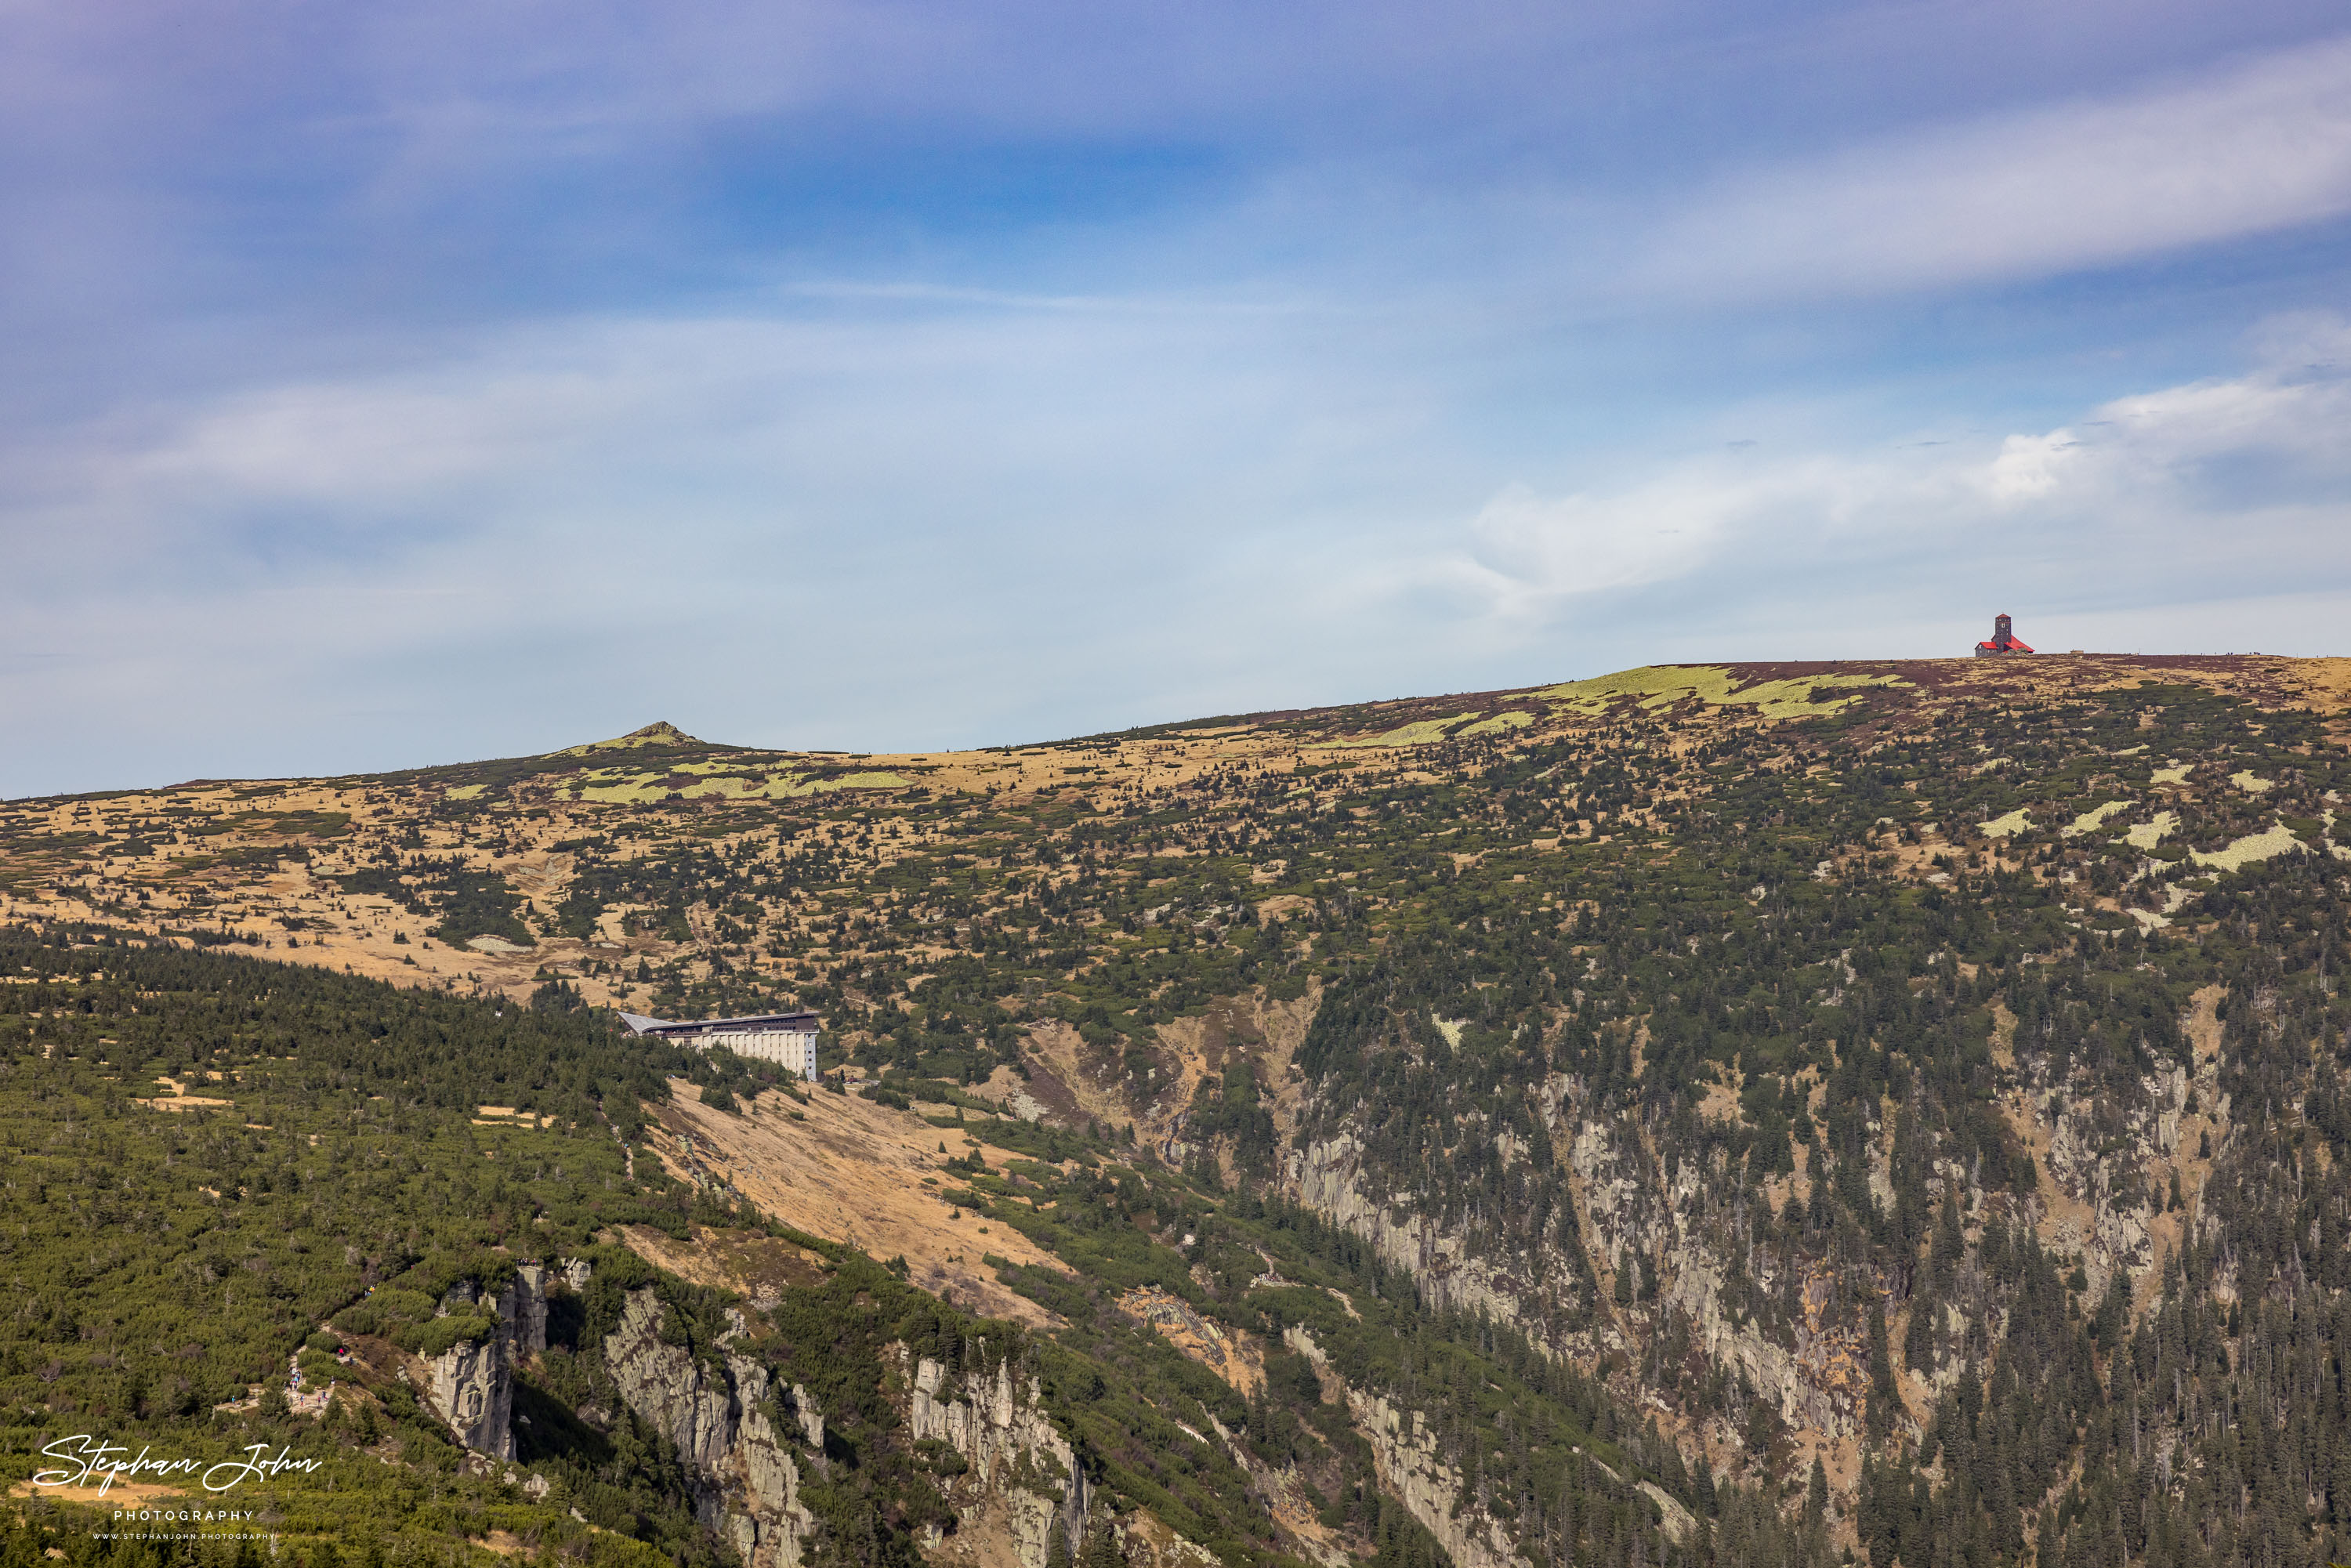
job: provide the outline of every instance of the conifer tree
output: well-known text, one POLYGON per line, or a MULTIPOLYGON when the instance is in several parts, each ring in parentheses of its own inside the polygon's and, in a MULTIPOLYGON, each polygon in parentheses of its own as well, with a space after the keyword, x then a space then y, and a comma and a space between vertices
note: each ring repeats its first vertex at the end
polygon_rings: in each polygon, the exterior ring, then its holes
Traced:
POLYGON ((1107 1507, 1097 1507, 1093 1511, 1077 1568, 1124 1568, 1124 1554, 1115 1532, 1107 1507))
POLYGON ((1891 1432, 1899 1403, 1886 1333, 1882 1301, 1873 1296, 1867 1312, 1868 1347, 1870 1385, 1865 1418, 1867 1435, 1873 1447, 1883 1443, 1891 1432))

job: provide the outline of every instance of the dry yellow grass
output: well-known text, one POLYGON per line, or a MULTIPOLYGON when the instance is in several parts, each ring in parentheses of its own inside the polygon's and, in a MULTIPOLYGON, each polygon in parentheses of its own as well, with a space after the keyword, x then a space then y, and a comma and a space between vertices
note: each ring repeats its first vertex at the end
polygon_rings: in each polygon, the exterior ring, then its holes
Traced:
MULTIPOLYGON (((543 918, 564 898, 574 873, 554 844, 600 832, 674 786, 715 807, 816 792, 847 800, 919 782, 937 800, 1088 801, 1103 810, 1218 774, 1258 783, 1307 774, 1291 789, 1333 790, 1325 742, 1376 737, 1347 750, 1349 789, 1427 779, 1426 741, 1470 735, 1508 747, 1541 744, 1619 722, 1624 715, 1693 700, 1712 706, 1725 724, 1778 724, 1881 695, 1929 720, 1939 705, 1997 694, 2074 693, 2136 685, 2155 674, 2270 702, 2304 701, 2336 716, 2351 702, 2351 660, 2214 659, 2167 663, 2090 655, 2011 661, 1953 660, 1833 666, 1664 665, 1525 691, 1375 705, 1316 716, 999 750, 844 756, 745 751, 655 759, 643 747, 697 745, 665 725, 558 755, 583 771, 542 776, 529 800, 466 779, 266 781, 197 785, 93 800, 19 802, 32 832, 119 834, 127 822, 172 811, 234 828, 134 857, 109 858, 101 847, 0 890, 0 919, 86 919, 152 930, 198 924, 250 936, 262 956, 350 971, 394 983, 527 996, 549 969, 571 980, 591 1004, 632 1005, 612 975, 590 975, 592 960, 615 969, 703 955, 707 931, 684 943, 624 931, 629 907, 609 908, 592 937, 547 936, 515 950, 452 949, 425 936, 435 918, 379 895, 343 893, 332 879, 367 863, 355 847, 395 837, 430 857, 505 875, 543 918), (340 812, 350 832, 322 841, 269 830, 267 813, 340 812), (496 850, 455 820, 432 814, 454 790, 495 828, 496 850), (250 857, 253 850, 275 841, 289 852, 272 863, 250 857), (229 850, 246 857, 193 872, 186 868, 229 850)), ((854 847, 843 880, 855 883, 909 853, 941 847, 935 825, 913 824, 854 847)), ((747 827, 714 845, 734 852, 789 848, 822 830, 816 816, 778 813, 771 827, 747 827)), ((784 962, 754 952, 743 958, 783 982, 784 962)))
POLYGON ((1598 714, 1618 698, 1635 698, 1645 707, 1656 708, 1691 699, 1719 706, 1752 706, 1767 718, 1784 719, 1834 712, 1859 698, 1857 688, 1908 685, 1891 674, 1832 673, 1744 683, 1732 666, 1667 665, 1646 667, 1546 688, 1532 694, 1570 708, 1598 714))
POLYGON ((2113 815, 2129 809, 2133 803, 2126 800, 2110 800, 2079 815, 2063 831, 2064 836, 2078 836, 2094 831, 2102 826, 2113 815))
MULTIPOLYGON (((205 1508, 225 1508, 235 1505, 201 1493, 193 1495, 178 1487, 152 1482, 113 1481, 101 1490, 99 1486, 37 1486, 29 1479, 10 1485, 7 1496, 23 1500, 33 1498, 108 1508, 133 1508, 162 1502, 166 1504, 194 1503, 200 1496, 205 1508)), ((51 1547, 51 1556, 61 1558, 65 1554, 51 1547)))
MULTIPOLYGON (((699 1103, 692 1085, 676 1079, 672 1103, 659 1108, 654 1146, 672 1173, 691 1181, 703 1172, 725 1178, 765 1213, 808 1234, 850 1244, 878 1259, 905 1258, 912 1282, 987 1313, 1039 1325, 1050 1321, 1043 1310, 998 1283, 983 1255, 1066 1271, 1060 1260, 1006 1226, 986 1224, 967 1211, 958 1219, 943 1195, 962 1186, 966 1178, 942 1168, 941 1142, 953 1153, 967 1153, 955 1129, 934 1129, 919 1117, 850 1095, 817 1092, 803 1107, 771 1091, 749 1115, 734 1115, 699 1103)), ((1008 1156, 1000 1149, 982 1148, 982 1157, 998 1170, 1008 1156)))
POLYGON ((2190 852, 2190 858, 2198 865, 2231 872, 2240 870, 2245 865, 2273 858, 2281 854, 2307 852, 2310 847, 2282 825, 2274 825, 2262 833, 2241 836, 2217 852, 2190 852))

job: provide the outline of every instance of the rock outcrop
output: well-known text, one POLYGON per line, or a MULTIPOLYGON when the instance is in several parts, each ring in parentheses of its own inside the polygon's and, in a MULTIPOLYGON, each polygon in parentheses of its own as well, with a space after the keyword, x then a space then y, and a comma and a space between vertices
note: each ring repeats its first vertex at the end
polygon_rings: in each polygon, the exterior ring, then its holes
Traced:
POLYGON ((534 1262, 517 1266, 515 1278, 500 1292, 494 1304, 501 1322, 509 1326, 517 1356, 541 1354, 547 1348, 548 1312, 547 1286, 548 1270, 534 1262))
MULTIPOLYGON (((1575 1115, 1575 1084, 1554 1079, 1541 1097, 1573 1212, 1543 1236, 1507 1250, 1416 1211, 1414 1204, 1375 1196, 1360 1139, 1343 1132, 1292 1151, 1284 1175, 1295 1200, 1372 1243, 1384 1260, 1408 1271, 1430 1301, 1517 1325, 1557 1355, 1585 1363, 1617 1353, 1637 1362, 1649 1337, 1669 1317, 1687 1324, 1694 1347, 1792 1424, 1846 1441, 1858 1439, 1867 1379, 1865 1345, 1831 1312, 1828 1279, 1793 1281, 1798 1311, 1786 1344, 1724 1301, 1731 1260, 1718 1256, 1699 1219, 1696 1167, 1663 1161, 1621 1124, 1575 1115), (1591 1327, 1565 1335, 1546 1332, 1546 1321, 1585 1289, 1585 1280, 1645 1275, 1656 1284, 1654 1300, 1633 1312, 1603 1312, 1591 1327)), ((1465 1527, 1451 1511, 1445 1467, 1414 1430, 1410 1411, 1358 1410, 1358 1423, 1397 1493, 1464 1563, 1510 1550, 1504 1531, 1465 1527)), ((1721 1423, 1715 1442, 1737 1453, 1741 1439, 1730 1423, 1721 1423)), ((1784 1283, 1767 1272, 1761 1282, 1777 1293, 1784 1283)))
POLYGON ((1325 1381, 1326 1399, 1334 1388, 1344 1399, 1354 1428, 1371 1448, 1379 1483, 1442 1543, 1458 1568, 1526 1568, 1499 1521, 1474 1500, 1465 1500, 1462 1472, 1445 1458, 1419 1413, 1398 1409, 1382 1396, 1345 1385, 1308 1329, 1292 1324, 1283 1336, 1290 1349, 1309 1358, 1325 1381))
MULTIPOLYGON (((944 1478, 941 1489, 956 1519, 953 1531, 936 1528, 926 1544, 933 1563, 966 1568, 1044 1568, 1057 1535, 1076 1561, 1101 1502, 1069 1443, 1042 1411, 1039 1383, 1003 1360, 989 1365, 985 1343, 975 1345, 961 1373, 901 1345, 893 1395, 914 1441, 944 1443, 964 1462, 961 1473, 944 1478)), ((1212 1568, 1216 1559, 1202 1547, 1181 1537, 1147 1510, 1137 1509, 1110 1522, 1128 1568, 1212 1568)))
POLYGON ((1008 1546, 1021 1568, 1043 1568, 1057 1530, 1075 1558, 1089 1525, 1093 1495, 1067 1440, 1044 1415, 1036 1379, 1018 1380, 1010 1362, 998 1360, 991 1373, 982 1344, 960 1375, 951 1375, 941 1363, 900 1346, 900 1395, 909 1432, 916 1442, 943 1441, 967 1467, 943 1488, 960 1521, 952 1545, 941 1531, 930 1543, 949 1560, 982 1562, 989 1555, 986 1548, 1008 1546))
POLYGON ((1429 1296, 1431 1304, 1466 1312, 1482 1311, 1508 1322, 1517 1322, 1531 1291, 1530 1282, 1482 1256, 1468 1237, 1448 1232, 1431 1218, 1412 1213, 1409 1205, 1378 1197, 1365 1190, 1362 1143, 1351 1134, 1342 1134, 1290 1152, 1285 1173, 1287 1186, 1299 1203, 1369 1241, 1386 1262, 1410 1272, 1429 1296))
POLYGON ((422 1359, 427 1371, 422 1388, 430 1407, 448 1424, 465 1448, 503 1460, 514 1458, 512 1428, 512 1360, 507 1337, 502 1333, 476 1342, 460 1342, 440 1355, 422 1359))
POLYGON ((664 1307, 655 1290, 644 1286, 627 1294, 621 1322, 602 1343, 603 1363, 623 1401, 634 1414, 666 1436, 697 1484, 696 1512, 704 1523, 726 1536, 751 1568, 788 1568, 801 1562, 803 1545, 816 1530, 816 1519, 799 1500, 801 1475, 795 1437, 822 1444, 821 1416, 812 1417, 801 1390, 779 1388, 763 1366, 723 1344, 716 1362, 699 1360, 685 1347, 665 1343, 660 1335, 664 1307), (778 1431, 771 1412, 785 1417, 794 1437, 778 1431))
POLYGON ((1439 1541, 1458 1568, 1526 1568, 1499 1522, 1475 1502, 1463 1507, 1463 1478, 1460 1469, 1446 1460, 1420 1413, 1399 1410, 1380 1396, 1350 1389, 1347 1401, 1353 1426, 1371 1446, 1379 1481, 1439 1541))
MULTIPOLYGON (((1895 1344, 1896 1428, 1917 1437, 1938 1395, 2003 1340, 2008 1309, 1979 1266, 1966 1261, 1932 1282, 1908 1270, 1843 1277, 1813 1251, 1763 1242, 1750 1217, 1812 1204, 1822 1153, 1799 1139, 1798 1170, 1768 1174, 1749 1192, 1726 1177, 1722 1153, 1668 1139, 1638 1116, 1601 1113, 1579 1079, 1556 1074, 1529 1092, 1528 1110, 1548 1134, 1557 1186, 1517 1234, 1476 1213, 1445 1218, 1393 1183, 1353 1122, 1332 1125, 1287 1152, 1281 1183, 1294 1201, 1368 1242, 1384 1260, 1410 1273, 1426 1302, 1518 1325, 1539 1345, 1574 1364, 1604 1364, 1617 1397, 1667 1416, 1663 1430, 1690 1462, 1736 1469, 1771 1454, 1757 1433, 1756 1406, 1823 1440, 1834 1494, 1849 1500, 1858 1479, 1871 1382, 1866 1303, 1878 1301, 1895 1344), (1666 1343, 1723 1377, 1729 1400, 1694 1409, 1645 1380, 1647 1364, 1666 1343)), ((2063 1268, 2081 1267, 2089 1304, 2117 1290, 2144 1308, 2156 1270, 2196 1222, 2198 1193, 2231 1126, 2213 987, 2182 1025, 2193 1055, 2152 1065, 2132 1092, 2092 1092, 2089 1074, 2029 1050, 2012 1058, 2013 1082, 1994 1112, 2040 1176, 1990 1194, 1978 1161, 1905 1143, 1907 1190, 1897 1193, 1898 1104, 1884 1100, 1849 1123, 1864 1163, 1855 1174, 1883 1215, 1907 1201, 1935 1217, 1949 1197, 1963 1248, 1970 1251, 1993 1221, 2029 1229, 2063 1268)), ((1494 1547, 1481 1530, 1462 1538, 1435 1451, 1415 1440, 1410 1411, 1358 1410, 1384 1478, 1464 1564, 1494 1547)), ((1508 1131, 1492 1137, 1503 1168, 1544 1155, 1508 1131)), ((1740 1118, 1735 1082, 1701 1115, 1740 1118)), ((1824 1085, 1813 1084, 1810 1113, 1825 1121, 1824 1085)), ((1670 1530, 1690 1528, 1658 1498, 1670 1530)), ((1317 1124, 1310 1094, 1303 1124, 1317 1124)))
MULTIPOLYGON (((465 1449, 501 1460, 515 1457, 512 1426, 514 1366, 520 1359, 545 1352, 548 1344, 547 1270, 535 1262, 517 1266, 514 1277, 489 1297, 475 1279, 459 1280, 444 1294, 435 1317, 475 1310, 486 1301, 496 1319, 495 1330, 485 1339, 459 1342, 439 1355, 420 1358, 424 1375, 417 1379, 430 1408, 449 1426, 465 1449)), ((577 1260, 568 1267, 584 1285, 589 1265, 577 1260)))

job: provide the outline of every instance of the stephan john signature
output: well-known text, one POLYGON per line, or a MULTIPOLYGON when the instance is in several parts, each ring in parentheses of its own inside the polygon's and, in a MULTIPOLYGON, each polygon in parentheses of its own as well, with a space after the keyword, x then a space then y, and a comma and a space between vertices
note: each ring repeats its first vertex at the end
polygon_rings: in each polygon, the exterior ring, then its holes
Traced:
POLYGON ((115 1481, 134 1481, 143 1475, 159 1479, 196 1475, 206 1491, 227 1491, 249 1478, 266 1479, 284 1472, 308 1473, 321 1468, 322 1460, 289 1458, 286 1447, 270 1458, 266 1444, 254 1444, 243 1450, 245 1458, 222 1460, 207 1466, 200 1458, 153 1458, 145 1446, 134 1458, 115 1458, 129 1453, 127 1445, 105 1443, 87 1433, 55 1440, 39 1450, 44 1458, 68 1462, 74 1468, 37 1471, 31 1479, 37 1487, 81 1487, 95 1484, 101 1497, 115 1481))

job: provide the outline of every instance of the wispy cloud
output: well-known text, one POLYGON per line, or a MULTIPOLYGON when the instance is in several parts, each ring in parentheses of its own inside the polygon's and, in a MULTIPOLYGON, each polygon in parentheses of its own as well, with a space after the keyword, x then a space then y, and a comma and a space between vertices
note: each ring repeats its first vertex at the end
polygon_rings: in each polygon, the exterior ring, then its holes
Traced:
POLYGON ((383 765, 573 740, 661 716, 742 740, 882 747, 1075 732, 1175 714, 1507 683, 1664 657, 1938 651, 1995 599, 2126 626, 2144 605, 2332 604, 2344 592, 2346 348, 2332 319, 2351 266, 2309 238, 2351 212, 2351 46, 2320 0, 1763 7, 1304 5, 764 0, 167 5, 20 0, 0 17, 0 634, 1 724, 59 742, 0 754, 0 792, 204 772, 383 765), (2252 370, 2227 345, 2271 317, 2252 370))
POLYGON ((1927 129, 1800 162, 1739 172, 1698 193, 1643 247, 1638 272, 1645 284, 1679 293, 1830 296, 2039 276, 2301 225, 2351 212, 2351 40, 2338 39, 2260 57, 2195 79, 1927 129))
MULTIPOLYGON (((580 734, 647 710, 744 739, 898 746, 1058 731, 1102 710, 1187 701, 1215 672, 1283 663, 1312 628, 1268 614, 1273 582, 1234 578, 1254 536, 1367 518, 1344 497, 1372 488, 1399 513, 1462 481, 1458 461, 1415 456, 1405 440, 1416 416, 1389 373, 1352 379, 1301 350, 1286 318, 1261 312, 1046 311, 990 306, 910 315, 886 303, 864 316, 585 320, 524 329, 434 366, 236 392, 140 430, 103 422, 21 459, 0 481, 0 518, 22 545, 0 590, 9 646, 76 649, 73 664, 39 688, 0 689, 0 712, 46 725, 99 697, 138 747, 214 752, 206 770, 228 768, 249 715, 281 708, 306 717, 259 754, 331 751, 353 744, 321 710, 433 706, 456 669, 442 747, 511 749, 512 705, 477 700, 491 685, 580 734)), ((420 744, 412 732, 371 758, 387 764, 420 744)))
MULTIPOLYGON (((38 538, 0 595, 11 630, 0 656, 70 652, 0 696, 5 721, 42 730, 94 706, 192 773, 373 765, 552 744, 657 714, 746 741, 891 747, 1075 732, 1142 717, 1537 679, 1658 658, 1944 653, 1990 608, 2150 631, 2168 605, 2261 601, 2284 588, 2351 614, 2351 370, 2331 318, 2276 323, 2251 371, 2110 399, 2061 426, 1976 435, 1723 447, 1582 490, 1476 483, 1492 460, 1445 433, 1446 388, 1407 398, 1377 357, 1335 362, 1253 319, 1010 310, 940 319, 611 321, 528 333, 435 370, 237 394, 129 444, 99 431, 15 498, 11 527, 38 538), (295 730, 256 734, 256 715, 301 713, 295 730)), ((2154 646, 2272 645, 2291 629, 2245 608, 2235 621, 2174 620, 2154 646)))
POLYGON ((1621 489, 1545 497, 1517 483, 1502 489, 1464 528, 1459 544, 1390 578, 1450 585, 1494 620, 1539 625, 1592 612, 1602 596, 1681 583, 1708 600, 1735 598, 1725 579, 1820 610, 1832 603, 1863 607, 1869 624, 1907 596, 1923 605, 2007 580, 2049 603, 2105 610, 2262 594, 2266 590, 2351 593, 2351 456, 2339 437, 2351 417, 2351 366, 2343 363, 2344 327, 2334 319, 2302 318, 2264 333, 2264 361, 2248 372, 2115 398, 2065 426, 1967 440, 1901 441, 1865 449, 1768 456, 1750 451, 1696 459, 1621 489))

